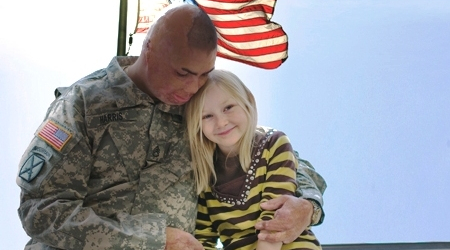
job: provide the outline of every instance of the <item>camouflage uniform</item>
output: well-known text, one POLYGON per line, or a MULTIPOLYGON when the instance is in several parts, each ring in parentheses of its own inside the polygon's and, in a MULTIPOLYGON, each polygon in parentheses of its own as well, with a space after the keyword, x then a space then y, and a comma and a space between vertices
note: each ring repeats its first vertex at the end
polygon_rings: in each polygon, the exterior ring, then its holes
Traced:
POLYGON ((326 189, 327 185, 325 181, 321 175, 315 171, 314 167, 307 161, 300 158, 298 152, 294 150, 294 152, 299 163, 297 170, 297 185, 296 196, 317 201, 321 209, 322 209, 321 216, 317 224, 314 224, 314 226, 320 225, 323 221, 325 216, 323 209, 323 196, 322 196, 326 189))
MULTIPOLYGON (((32 238, 24 249, 165 249, 165 230, 167 226, 174 227, 193 233, 195 226, 197 200, 182 116, 182 106, 171 106, 154 100, 137 88, 122 68, 135 62, 138 57, 115 57, 107 67, 80 80, 64 91, 51 105, 43 122, 36 131, 35 136, 21 159, 17 181, 22 191, 18 213, 26 233, 32 238)), ((303 175, 306 180, 305 187, 314 189, 315 185, 307 175, 303 175)), ((322 205, 320 192, 316 189, 320 199, 322 205)))

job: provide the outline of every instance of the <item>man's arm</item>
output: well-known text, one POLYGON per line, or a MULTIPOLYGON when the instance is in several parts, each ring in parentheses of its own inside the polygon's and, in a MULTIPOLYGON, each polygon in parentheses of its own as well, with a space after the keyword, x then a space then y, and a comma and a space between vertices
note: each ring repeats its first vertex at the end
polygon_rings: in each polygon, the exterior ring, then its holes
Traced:
MULTIPOLYGON (((118 249, 122 248, 133 249, 142 249, 142 246, 151 246, 155 249, 164 249, 165 241, 165 231, 166 225, 164 214, 143 214, 131 215, 120 211, 112 217, 107 218, 97 215, 92 208, 83 206, 87 190, 86 182, 89 177, 89 161, 83 161, 82 157, 62 157, 60 161, 68 164, 55 165, 51 164, 51 160, 60 157, 55 154, 50 154, 51 158, 47 160, 35 150, 52 152, 41 143, 36 143, 37 139, 35 139, 21 161, 21 170, 18 175, 17 182, 22 189, 20 206, 18 211, 24 230, 34 240, 53 247, 63 249, 118 249), (38 175, 33 179, 27 179, 30 171, 39 171, 38 175), (74 162, 81 163, 75 167, 74 162), (41 167, 38 163, 43 159, 41 167), (34 169, 30 169, 34 164, 34 169)), ((74 149, 74 152, 81 152, 74 149)))
MULTIPOLYGON (((92 175, 93 165, 93 158, 86 132, 83 115, 70 103, 63 101, 57 101, 48 113, 49 115, 38 129, 34 138, 25 152, 19 165, 20 169, 17 178, 17 183, 21 188, 21 198, 18 213, 24 229, 34 242, 38 242, 61 249, 140 249, 147 247, 154 249, 164 249, 166 242, 166 216, 160 213, 152 214, 139 214, 131 215, 124 207, 128 202, 127 197, 132 197, 134 190, 133 183, 124 181, 121 185, 111 186, 106 190, 92 190, 100 185, 92 185, 88 187, 89 182, 102 182, 92 175), (86 205, 86 198, 90 195, 90 205, 86 205), (97 213, 99 210, 111 212, 101 214, 97 213)), ((112 172, 116 177, 119 172, 112 172)))
POLYGON ((316 203, 311 205, 317 205, 318 209, 320 209, 318 218, 312 218, 316 221, 312 221, 312 226, 319 225, 323 222, 325 215, 323 208, 323 194, 325 191, 327 186, 325 180, 320 174, 316 172, 314 168, 309 162, 305 160, 300 158, 297 151, 294 151, 299 164, 297 171, 297 181, 298 187, 296 191, 296 196, 303 199, 311 200, 316 203))
MULTIPOLYGON (((309 199, 316 201, 322 210, 323 200, 322 195, 326 188, 326 183, 322 177, 317 173, 309 162, 299 158, 296 151, 296 156, 299 162, 299 166, 297 170, 297 181, 298 187, 296 191, 296 197, 290 196, 282 196, 261 204, 262 210, 277 210, 274 219, 270 221, 265 221, 259 222, 255 225, 256 229, 270 231, 270 234, 261 233, 257 236, 261 239, 272 242, 282 241, 285 243, 290 243, 303 232, 306 228, 312 224, 313 214, 313 204, 309 199)), ((322 223, 325 214, 321 210, 320 218, 316 225, 322 223)))

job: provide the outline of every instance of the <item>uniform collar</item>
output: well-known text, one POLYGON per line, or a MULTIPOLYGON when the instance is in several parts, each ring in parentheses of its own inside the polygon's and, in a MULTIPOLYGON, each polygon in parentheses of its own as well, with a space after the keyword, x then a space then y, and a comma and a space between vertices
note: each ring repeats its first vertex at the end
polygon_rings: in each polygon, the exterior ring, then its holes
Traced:
POLYGON ((151 103, 157 106, 157 108, 164 112, 183 116, 184 105, 169 105, 159 101, 155 100, 139 89, 123 70, 123 68, 131 65, 137 61, 138 57, 136 56, 117 56, 112 59, 110 63, 106 69, 109 82, 119 82, 122 84, 114 84, 112 88, 114 92, 119 92, 122 94, 116 96, 123 96, 127 97, 116 100, 117 107, 124 108, 138 105, 144 103, 151 103))

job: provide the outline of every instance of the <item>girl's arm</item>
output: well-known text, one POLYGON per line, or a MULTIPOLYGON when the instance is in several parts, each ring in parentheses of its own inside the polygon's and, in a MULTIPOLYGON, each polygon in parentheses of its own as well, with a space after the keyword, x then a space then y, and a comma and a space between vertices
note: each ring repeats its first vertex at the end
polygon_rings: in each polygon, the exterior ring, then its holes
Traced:
POLYGON ((212 223, 209 216, 206 200, 204 191, 199 195, 198 202, 198 211, 197 216, 195 233, 195 237, 203 246, 207 250, 216 250, 216 243, 218 238, 218 234, 214 229, 213 231, 212 223))
POLYGON ((281 242, 272 243, 267 241, 262 240, 258 240, 256 248, 256 250, 280 250, 282 246, 283 243, 281 242))

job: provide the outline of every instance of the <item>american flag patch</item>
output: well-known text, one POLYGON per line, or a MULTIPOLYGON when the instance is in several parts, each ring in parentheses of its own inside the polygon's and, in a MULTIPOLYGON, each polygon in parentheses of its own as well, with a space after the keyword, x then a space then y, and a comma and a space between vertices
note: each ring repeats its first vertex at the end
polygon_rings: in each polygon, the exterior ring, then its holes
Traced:
POLYGON ((72 136, 72 134, 54 122, 50 121, 47 121, 47 122, 43 128, 39 131, 38 136, 48 143, 49 144, 54 148, 59 151, 63 148, 65 144, 69 141, 72 136))

